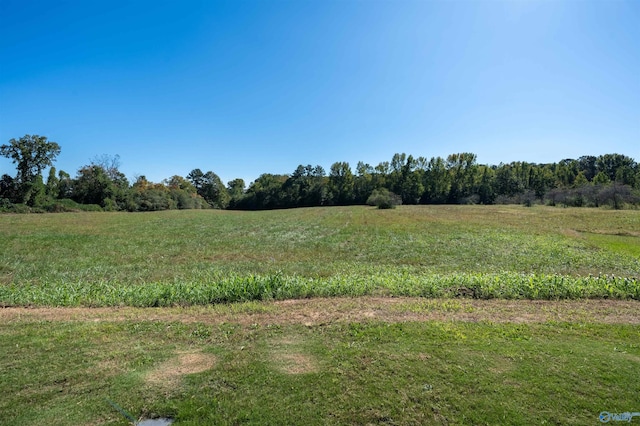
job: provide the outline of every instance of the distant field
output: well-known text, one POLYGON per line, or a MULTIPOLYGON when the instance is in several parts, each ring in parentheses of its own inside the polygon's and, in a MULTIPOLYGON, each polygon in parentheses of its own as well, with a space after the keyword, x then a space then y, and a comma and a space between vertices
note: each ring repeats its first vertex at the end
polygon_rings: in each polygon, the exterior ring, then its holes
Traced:
POLYGON ((640 211, 506 206, 403 206, 394 210, 379 210, 368 207, 336 207, 253 212, 215 211, 174 211, 138 214, 116 213, 86 213, 31 215, 0 215, 0 303, 7 305, 120 305, 157 306, 300 297, 379 294, 446 297, 452 296, 550 299, 591 297, 640 298, 640 211))

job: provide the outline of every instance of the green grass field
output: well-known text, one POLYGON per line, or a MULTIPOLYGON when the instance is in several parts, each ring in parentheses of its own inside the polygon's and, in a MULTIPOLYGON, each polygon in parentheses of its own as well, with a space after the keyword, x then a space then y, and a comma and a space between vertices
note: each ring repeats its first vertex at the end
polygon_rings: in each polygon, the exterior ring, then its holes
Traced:
POLYGON ((392 211, 362 207, 324 208, 258 212, 206 211, 174 211, 141 214, 99 213, 0 216, 0 310, 0 425, 126 425, 129 421, 107 401, 113 401, 137 418, 172 417, 177 425, 228 424, 317 424, 462 425, 599 424, 599 412, 640 412, 640 212, 507 206, 402 206, 392 211))
POLYGON ((576 298, 640 298, 640 212, 589 209, 527 208, 515 206, 406 206, 393 210, 378 210, 366 207, 323 208, 254 212, 212 211, 172 211, 146 214, 92 213, 41 215, 0 215, 0 303, 7 305, 107 306, 111 305, 158 306, 200 304, 265 299, 282 299, 321 296, 356 296, 376 294, 441 297, 464 295, 482 298, 518 298, 541 299, 576 298))

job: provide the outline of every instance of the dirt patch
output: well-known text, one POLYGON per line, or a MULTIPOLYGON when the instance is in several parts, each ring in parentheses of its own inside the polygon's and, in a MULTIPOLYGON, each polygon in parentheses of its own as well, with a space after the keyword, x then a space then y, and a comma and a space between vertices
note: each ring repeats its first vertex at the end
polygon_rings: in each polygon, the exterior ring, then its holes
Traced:
POLYGON ((305 353, 302 339, 296 336, 288 336, 280 339, 274 340, 270 343, 270 357, 273 365, 281 372, 287 374, 304 374, 318 371, 316 359, 312 355, 305 353))
POLYGON ((570 322, 640 324, 640 301, 603 300, 553 301, 455 299, 456 307, 452 310, 450 304, 453 299, 400 298, 384 297, 362 297, 358 298, 324 298, 255 303, 242 309, 230 310, 227 305, 160 308, 0 308, 0 321, 4 323, 39 321, 151 321, 216 324, 235 323, 243 325, 298 324, 314 326, 338 322, 384 321, 389 322, 416 321, 464 321, 475 322, 482 321, 506 323, 536 323, 553 321, 570 322), (429 301, 427 308, 424 301, 429 301))
POLYGON ((583 237, 581 232, 573 229, 562 229, 561 232, 562 235, 573 238, 578 238, 576 239, 583 238, 583 237))
POLYGON ((109 359, 100 360, 95 366, 90 369, 91 373, 96 376, 103 377, 113 377, 118 375, 126 371, 122 364, 116 359, 111 358, 109 359))
POLYGON ((640 237, 640 232, 633 231, 629 230, 610 230, 596 229, 594 230, 586 230, 581 232, 600 235, 616 236, 629 237, 640 237))
POLYGON ((295 352, 291 353, 279 353, 274 355, 275 362, 279 368, 279 370, 287 374, 299 374, 312 373, 317 371, 317 367, 314 359, 308 355, 302 353, 295 352))
POLYGON ((496 375, 503 375, 513 370, 513 361, 507 357, 496 357, 496 361, 491 365, 487 367, 486 366, 487 370, 496 375))
POLYGON ((640 363, 640 356, 632 354, 627 353, 623 353, 622 356, 627 359, 633 361, 637 363, 640 363))
POLYGON ((164 362, 148 373, 145 377, 146 382, 150 384, 166 387, 172 387, 176 385, 184 375, 199 373, 210 369, 214 367, 216 359, 213 355, 200 352, 180 352, 174 357, 164 362))

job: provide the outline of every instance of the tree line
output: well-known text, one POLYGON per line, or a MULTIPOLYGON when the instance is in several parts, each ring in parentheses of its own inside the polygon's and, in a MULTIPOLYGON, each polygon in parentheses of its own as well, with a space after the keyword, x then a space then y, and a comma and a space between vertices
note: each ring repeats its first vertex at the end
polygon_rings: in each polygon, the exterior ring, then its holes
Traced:
POLYGON ((231 180, 225 185, 216 173, 195 168, 185 177, 175 175, 158 183, 150 182, 143 175, 130 182, 119 169, 119 157, 104 155, 79 168, 74 177, 64 171, 57 171, 53 164, 61 151, 60 145, 43 136, 27 135, 0 147, 0 154, 16 163, 16 176, 5 174, 0 178, 0 211, 57 211, 76 210, 145 211, 206 208, 252 210, 341 205, 375 204, 381 207, 397 204, 474 204, 519 203, 527 205, 538 203, 567 206, 609 206, 616 209, 640 204, 640 166, 633 158, 620 154, 581 157, 548 164, 539 164, 520 161, 496 165, 478 164, 474 153, 460 153, 430 159, 399 153, 375 166, 358 161, 354 171, 348 162, 335 162, 327 173, 322 166, 300 165, 290 174, 263 174, 247 186, 242 178, 231 180), (41 173, 48 168, 46 181, 41 173))

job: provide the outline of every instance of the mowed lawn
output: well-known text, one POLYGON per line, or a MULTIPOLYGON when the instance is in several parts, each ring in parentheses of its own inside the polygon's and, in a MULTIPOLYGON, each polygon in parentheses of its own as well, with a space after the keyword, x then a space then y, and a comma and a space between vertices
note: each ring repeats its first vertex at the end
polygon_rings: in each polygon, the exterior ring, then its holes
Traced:
POLYGON ((222 424, 315 424, 462 425, 599 424, 600 413, 640 412, 640 304, 638 300, 640 211, 506 206, 403 206, 385 211, 366 207, 322 208, 256 212, 210 211, 173 211, 154 213, 94 213, 0 216, 0 365, 0 425, 124 425, 130 422, 112 403, 136 419, 168 416, 183 425, 222 424), (245 299, 242 303, 210 303, 245 299), (138 308, 126 305, 167 307, 138 308))
POLYGON ((133 418, 171 417, 177 425, 241 424, 264 425, 370 425, 520 425, 543 424, 574 425, 599 424, 599 413, 639 412, 640 376, 640 312, 637 301, 530 301, 372 298, 367 297, 247 303, 183 308, 0 308, 0 425, 126 425, 129 421, 108 402, 114 402, 133 418))

